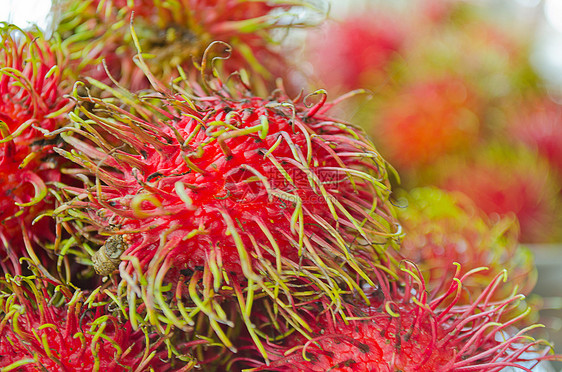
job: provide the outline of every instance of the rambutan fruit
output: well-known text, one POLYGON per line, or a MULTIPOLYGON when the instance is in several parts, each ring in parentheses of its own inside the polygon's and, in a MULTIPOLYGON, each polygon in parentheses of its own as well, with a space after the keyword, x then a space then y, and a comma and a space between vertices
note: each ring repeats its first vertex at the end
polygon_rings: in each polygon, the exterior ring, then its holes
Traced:
POLYGON ((271 363, 267 366, 259 358, 243 357, 233 361, 233 366, 242 366, 247 371, 338 371, 342 372, 395 371, 413 372, 422 371, 479 371, 484 372, 499 371, 506 367, 516 367, 524 371, 529 371, 543 360, 558 358, 553 355, 547 355, 551 349, 545 341, 533 339, 526 334, 538 325, 519 330, 514 327, 525 315, 525 313, 504 320, 517 306, 521 296, 510 296, 496 301, 491 299, 497 289, 507 279, 504 271, 491 280, 482 292, 468 304, 458 302, 465 281, 474 271, 461 275, 457 272, 452 281, 448 282, 440 289, 431 291, 426 288, 422 275, 413 264, 405 263, 399 276, 391 280, 380 275, 381 282, 373 292, 373 303, 369 306, 347 303, 342 315, 331 311, 331 307, 317 301, 300 309, 311 318, 312 333, 306 335, 296 332, 290 333, 280 340, 269 343, 266 347, 271 363))
POLYGON ((330 92, 334 91, 343 92, 355 89, 376 87, 386 81, 389 64, 400 55, 403 45, 405 34, 402 25, 399 25, 396 18, 389 16, 382 16, 379 11, 365 14, 351 16, 339 22, 326 23, 323 28, 311 32, 308 38, 306 52, 308 62, 314 67, 314 74, 330 92))
MULTIPOLYGON (((358 274, 369 281, 361 262, 388 262, 387 248, 394 245, 400 233, 389 197, 390 193, 385 162, 361 130, 326 115, 334 103, 326 103, 326 92, 317 92, 319 102, 310 105, 311 96, 290 99, 279 90, 270 98, 256 97, 242 85, 225 86, 219 80, 176 87, 176 93, 165 88, 150 76, 158 91, 141 95, 105 87, 116 96, 107 98, 77 97, 77 109, 71 116, 74 123, 62 136, 72 149, 56 151, 80 166, 95 179, 81 188, 65 186, 65 191, 76 196, 56 211, 62 217, 67 215, 74 219, 76 232, 87 239, 111 236, 95 259, 98 272, 108 276, 118 265, 129 299, 143 298, 154 324, 160 322, 154 309, 162 309, 177 326, 192 323, 179 304, 169 305, 184 298, 197 304, 203 312, 228 324, 218 303, 211 300, 222 291, 241 297, 246 307, 244 313, 249 314, 252 300, 243 300, 243 291, 251 298, 256 289, 280 301, 280 292, 290 300, 297 294, 283 284, 291 278, 306 276, 337 299, 341 281, 361 292, 351 278, 358 274)), ((104 85, 89 79, 91 84, 104 85)))
POLYGON ((460 1, 420 1, 410 21, 416 24, 416 32, 409 35, 411 38, 407 40, 409 48, 404 60, 404 66, 397 67, 408 81, 417 80, 423 76, 441 74, 455 74, 470 82, 479 95, 485 98, 487 103, 497 107, 500 100, 513 98, 514 94, 518 94, 537 86, 538 77, 531 66, 528 58, 532 41, 529 23, 520 22, 513 28, 513 19, 503 18, 493 11, 493 7, 478 5, 472 2, 460 1), (432 17, 431 7, 437 10, 432 17))
POLYGON ((4 371, 18 370, 23 372, 40 371, 113 371, 187 371, 192 369, 198 362, 190 356, 190 348, 206 342, 201 340, 189 343, 172 337, 161 337, 145 327, 134 331, 130 321, 122 319, 121 314, 111 309, 109 297, 102 291, 84 292, 62 285, 55 287, 45 280, 36 276, 8 276, 0 279, 0 367, 4 371), (167 345, 172 346, 178 356, 171 352, 167 345))
POLYGON ((376 125, 371 130, 374 138, 378 138, 379 145, 388 156, 390 162, 400 170, 406 171, 427 166, 443 156, 453 152, 457 153, 465 151, 478 140, 479 128, 478 114, 479 106, 477 97, 468 83, 461 78, 453 76, 449 76, 441 78, 420 82, 405 87, 383 107, 376 125))
POLYGON ((543 243, 555 241, 561 235, 558 209, 560 208, 560 186, 546 161, 524 148, 501 145, 491 145, 478 152, 471 158, 462 160, 444 159, 443 163, 435 167, 440 175, 436 183, 444 189, 459 191, 470 197, 480 209, 490 215, 500 215, 513 214, 517 217, 521 231, 520 240, 525 243, 543 243))
POLYGON ((401 256, 416 263, 423 273, 426 284, 430 290, 434 290, 445 281, 451 280, 455 272, 451 266, 452 262, 460 263, 462 270, 460 275, 483 266, 489 269, 474 273, 463 282, 463 287, 473 296, 488 285, 490 277, 506 269, 511 279, 495 291, 495 295, 503 298, 510 294, 517 287, 518 292, 527 295, 536 283, 537 275, 532 254, 528 249, 520 245, 518 239, 519 232, 517 224, 513 217, 498 217, 493 219, 478 208, 474 202, 463 194, 448 192, 432 187, 414 189, 407 193, 403 193, 399 199, 399 204, 405 206, 398 209, 398 216, 405 233, 400 249, 401 256))
POLYGON ((506 134, 510 136, 515 140, 524 144, 532 150, 537 152, 541 155, 546 158, 562 179, 562 106, 554 102, 547 98, 533 100, 522 109, 518 109, 517 117, 513 118, 507 126, 506 130, 506 134))
POLYGON ((104 59, 108 71, 113 78, 132 91, 151 87, 144 75, 135 68, 133 58, 137 51, 129 26, 131 20, 138 34, 141 46, 153 74, 166 83, 178 76, 177 67, 189 69, 194 60, 200 60, 208 44, 216 40, 226 42, 235 48, 226 73, 247 69, 256 77, 251 82, 263 89, 267 84, 271 90, 275 78, 284 74, 290 61, 288 49, 281 53, 272 30, 303 26, 311 20, 291 11, 294 7, 311 10, 313 6, 304 1, 288 1, 201 0, 86 0, 64 0, 62 4, 62 18, 58 29, 74 60, 79 74, 110 83, 101 60, 104 59))
POLYGON ((3 46, 0 50, 0 169, 0 256, 2 269, 6 272, 20 272, 18 258, 29 253, 33 244, 39 244, 44 240, 54 240, 53 226, 45 218, 34 225, 33 220, 39 215, 54 206, 54 198, 48 194, 48 184, 60 180, 60 174, 53 150, 56 140, 45 137, 44 132, 54 131, 65 123, 62 115, 70 109, 73 103, 62 96, 70 89, 63 80, 64 58, 61 51, 55 47, 51 47, 39 33, 24 32, 11 25, 1 24, 0 31, 3 46))

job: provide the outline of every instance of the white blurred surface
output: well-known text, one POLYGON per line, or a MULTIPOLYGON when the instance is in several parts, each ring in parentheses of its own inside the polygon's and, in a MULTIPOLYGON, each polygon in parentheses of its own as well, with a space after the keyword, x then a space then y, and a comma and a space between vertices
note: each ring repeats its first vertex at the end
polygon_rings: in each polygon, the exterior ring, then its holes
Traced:
POLYGON ((42 30, 48 32, 51 26, 52 18, 49 14, 52 6, 52 0, 0 0, 0 20, 14 24, 23 29, 27 29, 36 25, 42 30))
POLYGON ((558 32, 562 33, 562 0, 546 0, 544 10, 545 8, 545 15, 547 20, 558 32))

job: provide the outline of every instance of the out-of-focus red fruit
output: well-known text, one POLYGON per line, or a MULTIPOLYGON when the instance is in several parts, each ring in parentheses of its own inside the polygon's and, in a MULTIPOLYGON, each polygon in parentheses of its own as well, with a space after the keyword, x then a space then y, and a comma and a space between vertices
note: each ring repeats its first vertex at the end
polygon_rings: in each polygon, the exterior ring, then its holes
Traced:
POLYGON ((562 178, 562 106, 546 99, 541 102, 534 102, 526 106, 510 124, 507 129, 507 133, 516 140, 521 142, 548 159, 562 178))
POLYGON ((405 237, 401 245, 400 254, 406 259, 414 261, 420 267, 429 289, 434 291, 445 281, 451 280, 456 271, 450 264, 457 261, 461 266, 461 274, 485 266, 488 270, 479 271, 468 277, 463 284, 468 293, 473 296, 486 287, 493 276, 505 269, 509 274, 510 280, 496 290, 495 296, 501 298, 511 294, 516 286, 520 293, 527 295, 532 290, 537 278, 533 257, 529 250, 519 245, 518 237, 519 231, 513 218, 506 217, 494 219, 490 218, 478 208, 474 202, 461 193, 451 193, 435 188, 415 188, 402 196, 399 203, 405 207, 398 209, 398 216, 405 233, 405 237))
POLYGON ((477 99, 469 84, 459 78, 451 76, 422 82, 406 87, 387 103, 380 114, 379 122, 373 128, 371 133, 383 151, 388 157, 390 162, 400 170, 411 170, 426 166, 443 156, 453 152, 463 152, 476 142, 479 131, 479 124, 477 113, 479 108, 477 99))
POLYGON ((418 0, 420 11, 421 9, 420 15, 424 17, 424 21, 428 21, 433 24, 442 24, 447 22, 451 20, 451 16, 455 8, 458 1, 454 0, 447 1, 437 0, 418 0))
MULTIPOLYGON (((384 98, 388 90, 396 90, 406 85, 425 80, 432 76, 456 76, 471 84, 471 91, 478 96, 480 107, 476 112, 482 120, 482 129, 488 130, 497 126, 498 112, 504 105, 525 92, 536 90, 540 83, 537 75, 529 61, 530 49, 532 44, 530 24, 519 22, 517 27, 512 27, 514 20, 509 17, 504 19, 492 10, 493 6, 460 0, 446 1, 421 0, 413 2, 413 9, 407 12, 407 22, 414 24, 415 31, 408 33, 405 41, 408 46, 402 60, 393 66, 394 76, 388 88, 375 91, 384 98)), ((384 103, 378 105, 384 107, 384 103)))
POLYGON ((445 160, 441 170, 442 178, 439 184, 445 189, 459 191, 467 195, 486 213, 503 215, 514 214, 518 219, 521 230, 521 241, 527 243, 544 243, 554 241, 561 235, 559 211, 561 201, 559 196, 560 186, 550 169, 549 165, 542 159, 522 148, 516 149, 504 146, 493 146, 464 161, 445 160))
POLYGON ((0 193, 0 251, 1 267, 5 271, 19 270, 19 258, 26 255, 26 248, 47 239, 54 239, 52 228, 46 218, 33 226, 32 221, 40 214, 53 207, 54 199, 47 191, 49 183, 59 181, 61 176, 53 149, 55 141, 44 136, 44 132, 50 132, 60 127, 64 121, 63 114, 70 109, 71 103, 64 96, 65 92, 70 90, 62 80, 62 69, 64 69, 64 59, 60 50, 52 49, 41 35, 23 32, 10 25, 3 25, 0 30, 3 47, 0 51, 0 193))
POLYGON ((403 45, 404 31, 395 19, 388 17, 382 17, 378 12, 373 14, 368 14, 352 16, 340 22, 334 22, 327 24, 324 28, 314 32, 308 37, 306 54, 314 69, 314 74, 332 92, 344 92, 352 89, 365 88, 369 89, 387 80, 387 68, 391 61, 397 57, 401 51, 403 45))

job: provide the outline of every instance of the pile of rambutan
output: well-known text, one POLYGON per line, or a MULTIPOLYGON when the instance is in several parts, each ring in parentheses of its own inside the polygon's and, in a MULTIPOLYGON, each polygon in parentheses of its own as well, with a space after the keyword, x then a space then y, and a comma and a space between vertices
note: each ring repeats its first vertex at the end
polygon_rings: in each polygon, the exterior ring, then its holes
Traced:
POLYGON ((389 177, 391 167, 360 127, 335 116, 333 107, 352 94, 333 99, 322 89, 290 96, 282 82, 291 53, 272 43, 278 30, 306 24, 292 21, 294 8, 313 7, 306 1, 184 0, 62 1, 62 22, 48 40, 38 31, 23 31, 9 25, 3 26, 0 74, 1 178, 0 371, 495 371, 511 366, 526 371, 557 357, 548 341, 531 338, 539 326, 528 319, 531 309, 523 298, 534 286, 534 266, 530 253, 519 246, 515 219, 491 219, 464 197, 430 188, 395 197, 389 177))

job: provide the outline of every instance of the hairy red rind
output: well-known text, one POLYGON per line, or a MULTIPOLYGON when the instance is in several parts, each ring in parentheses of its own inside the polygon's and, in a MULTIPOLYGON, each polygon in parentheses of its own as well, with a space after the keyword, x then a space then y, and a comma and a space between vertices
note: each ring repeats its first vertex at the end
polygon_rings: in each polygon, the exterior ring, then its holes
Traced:
POLYGON ((18 259, 22 256, 27 256, 36 244, 46 240, 54 241, 53 227, 46 218, 33 225, 34 218, 54 207, 54 198, 47 192, 49 183, 60 181, 61 175, 53 148, 56 144, 55 140, 44 135, 64 125, 63 113, 69 111, 72 104, 63 94, 71 89, 63 81, 63 70, 65 66, 65 60, 60 49, 53 47, 38 33, 24 32, 11 25, 2 25, 0 29, 3 47, 0 51, 0 130, 1 134, 0 147, 0 254, 3 272, 20 272, 18 259))
POLYGON ((301 307, 311 318, 312 332, 307 335, 295 332, 278 341, 265 345, 270 363, 267 367, 259 358, 241 357, 232 364, 254 367, 251 371, 402 371, 406 372, 423 371, 499 371, 508 366, 517 367, 527 372, 541 361, 558 357, 548 354, 550 349, 547 342, 534 340, 525 334, 537 325, 518 331, 512 327, 526 314, 512 315, 519 303, 521 296, 510 296, 500 300, 492 300, 493 294, 505 279, 505 272, 494 277, 483 291, 466 304, 459 302, 464 282, 473 272, 461 276, 458 271, 453 280, 442 289, 427 291, 420 272, 411 264, 406 262, 402 268, 403 272, 398 281, 391 280, 380 272, 377 277, 382 280, 372 293, 373 299, 371 306, 353 302, 346 305, 342 314, 329 311, 330 307, 319 302, 301 307))

